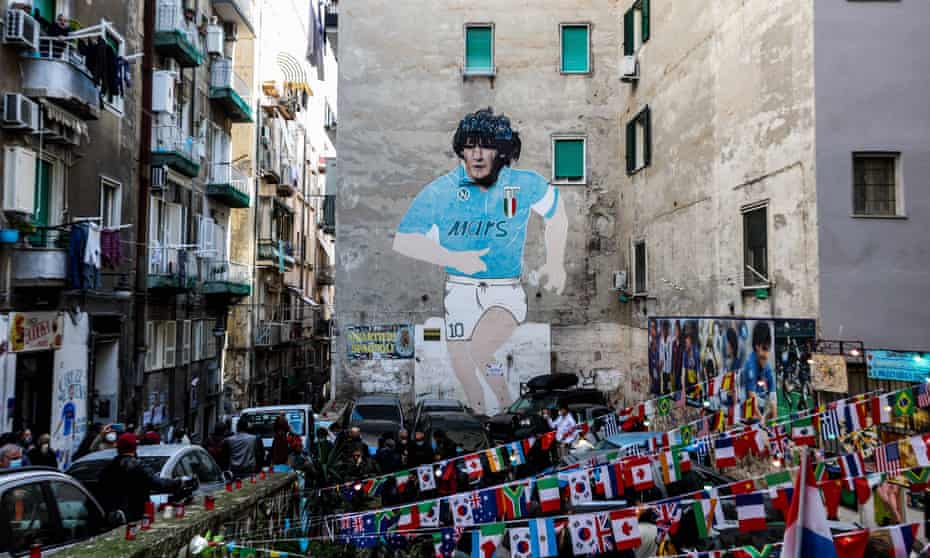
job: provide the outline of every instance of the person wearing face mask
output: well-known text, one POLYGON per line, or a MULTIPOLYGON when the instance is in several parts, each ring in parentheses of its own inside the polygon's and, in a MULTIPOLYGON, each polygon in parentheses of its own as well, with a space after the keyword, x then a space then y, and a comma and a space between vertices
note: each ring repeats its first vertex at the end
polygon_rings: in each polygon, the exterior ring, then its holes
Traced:
POLYGON ((27 452, 35 447, 33 437, 31 430, 27 428, 20 435, 19 444, 24 452, 27 452))
POLYGON ((39 466, 46 466, 54 468, 58 468, 58 462, 54 451, 49 444, 51 439, 49 434, 44 434, 39 437, 37 445, 27 452, 27 455, 31 464, 39 466))
POLYGON ((433 450, 431 445, 427 439, 424 432, 420 431, 416 431, 414 437, 414 444, 409 450, 407 467, 410 468, 433 463, 433 450))
POLYGON ((90 446, 90 452, 94 452, 102 450, 115 448, 119 433, 112 425, 106 425, 90 446))
POLYGON ((0 447, 0 470, 5 469, 13 469, 22 467, 28 465, 28 458, 24 458, 21 447, 18 444, 10 443, 0 447))

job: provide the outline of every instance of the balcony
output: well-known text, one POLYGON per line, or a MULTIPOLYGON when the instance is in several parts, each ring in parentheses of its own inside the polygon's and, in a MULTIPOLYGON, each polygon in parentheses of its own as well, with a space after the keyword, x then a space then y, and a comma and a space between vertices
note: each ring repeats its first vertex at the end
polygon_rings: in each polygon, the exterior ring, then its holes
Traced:
POLYGON ((195 153, 195 140, 189 136, 184 136, 181 130, 176 126, 169 125, 152 127, 154 138, 151 159, 152 167, 167 166, 188 177, 196 177, 200 171, 199 157, 195 153))
POLYGON ((209 296, 242 297, 251 295, 251 274, 249 266, 226 260, 203 260, 202 265, 204 281, 201 290, 202 294, 209 296))
POLYGON ((147 289, 155 291, 160 291, 168 293, 176 293, 190 291, 195 287, 199 280, 199 271, 196 259, 193 252, 172 247, 156 245, 149 248, 149 266, 147 280, 147 289))
POLYGON ((327 286, 335 284, 335 270, 333 266, 323 266, 316 271, 316 283, 320 286, 327 286))
POLYGON ((278 196, 286 198, 292 197, 298 191, 299 173, 298 167, 289 161, 281 163, 280 167, 281 171, 276 190, 278 196))
POLYGON ((293 243, 282 241, 277 241, 270 239, 260 239, 258 243, 258 253, 257 260, 265 260, 265 266, 272 265, 276 267, 282 273, 293 268, 296 262, 294 255, 293 243))
POLYGON ((283 324, 276 322, 261 321, 258 325, 255 332, 255 338, 254 343, 255 347, 274 347, 282 344, 282 336, 283 324))
POLYGON ((237 23, 240 27, 244 27, 248 30, 250 37, 254 37, 254 30, 252 20, 251 4, 250 0, 213 0, 213 6, 215 11, 224 21, 237 23))
POLYGON ((96 120, 99 116, 100 92, 85 64, 85 59, 70 42, 52 38, 40 38, 38 50, 29 52, 21 59, 22 83, 22 91, 26 96, 46 98, 86 120, 96 120))
POLYGON ((246 175, 235 168, 229 163, 214 163, 211 168, 210 178, 207 184, 207 196, 218 201, 232 208, 248 208, 250 204, 250 182, 246 175))
POLYGON ((63 247, 58 247, 55 242, 37 242, 28 247, 18 246, 12 250, 12 283, 14 287, 64 287, 67 279, 68 259, 67 250, 63 247))
POLYGON ((158 0, 154 41, 154 47, 159 54, 170 57, 176 60, 179 66, 184 68, 200 66, 204 59, 203 48, 198 30, 193 22, 186 19, 183 12, 183 0, 158 0))
POLYGON ((233 122, 242 123, 248 123, 253 122, 250 89, 243 79, 234 72, 232 60, 223 58, 213 61, 211 70, 210 97, 220 104, 233 122))

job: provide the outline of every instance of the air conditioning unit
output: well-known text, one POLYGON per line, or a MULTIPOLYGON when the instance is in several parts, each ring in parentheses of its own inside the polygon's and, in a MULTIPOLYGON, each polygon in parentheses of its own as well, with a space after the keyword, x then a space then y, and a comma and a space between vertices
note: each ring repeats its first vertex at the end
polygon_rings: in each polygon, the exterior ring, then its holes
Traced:
POLYGON ((153 72, 152 91, 152 108, 153 112, 158 112, 173 113, 175 109, 175 93, 176 75, 173 71, 162 70, 153 72))
POLYGON ((627 270, 614 271, 613 282, 613 289, 623 291, 627 290, 627 270))
POLYGON ((78 134, 74 129, 59 122, 47 120, 44 124, 41 132, 44 140, 51 143, 62 143, 76 145, 80 145, 80 138, 78 134))
POLYGON ((223 27, 216 24, 212 24, 207 27, 206 38, 206 50, 209 55, 218 55, 222 56, 224 52, 224 34, 223 27))
POLYGON ((223 27, 223 32, 225 40, 230 41, 238 41, 238 27, 237 23, 233 22, 224 22, 223 27))
POLYGON ((4 146, 3 210, 31 215, 35 212, 36 153, 31 149, 19 146, 4 146))
POLYGON ((2 128, 17 129, 36 131, 39 127, 39 108, 37 104, 24 95, 17 93, 5 93, 3 96, 3 111, 2 128))
POLYGON ((639 66, 638 61, 635 55, 630 55, 628 56, 624 56, 621 62, 621 80, 629 82, 639 80, 639 66))
POLYGON ((38 48, 39 32, 39 26, 36 20, 26 12, 19 9, 9 9, 6 13, 3 30, 3 43, 34 49, 38 48))

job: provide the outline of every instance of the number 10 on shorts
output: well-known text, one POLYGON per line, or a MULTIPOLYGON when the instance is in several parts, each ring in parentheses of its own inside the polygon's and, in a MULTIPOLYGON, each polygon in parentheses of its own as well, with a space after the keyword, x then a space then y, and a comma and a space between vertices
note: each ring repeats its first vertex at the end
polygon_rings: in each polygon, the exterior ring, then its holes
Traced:
POLYGON ((461 339, 465 337, 465 330, 463 322, 455 322, 451 323, 446 323, 447 331, 447 339, 461 339))

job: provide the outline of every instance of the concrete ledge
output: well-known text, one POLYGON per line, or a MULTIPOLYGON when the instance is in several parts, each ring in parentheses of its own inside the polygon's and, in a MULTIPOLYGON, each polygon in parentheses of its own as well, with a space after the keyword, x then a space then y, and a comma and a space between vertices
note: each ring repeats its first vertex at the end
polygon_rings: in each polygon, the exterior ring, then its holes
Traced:
POLYGON ((229 493, 222 491, 215 493, 216 503, 215 509, 209 512, 204 510, 202 496, 186 508, 184 518, 165 520, 158 516, 150 531, 139 531, 135 541, 125 541, 125 525, 97 537, 55 553, 55 557, 96 558, 130 558, 183 557, 188 555, 186 549, 192 538, 198 535, 204 536, 209 530, 215 534, 224 532, 224 524, 240 520, 258 510, 260 502, 269 497, 288 491, 293 492, 297 476, 295 472, 273 474, 265 481, 259 480, 254 486, 244 479, 242 489, 229 493))

